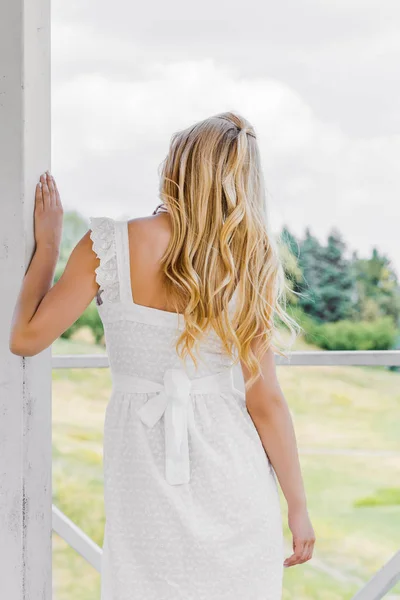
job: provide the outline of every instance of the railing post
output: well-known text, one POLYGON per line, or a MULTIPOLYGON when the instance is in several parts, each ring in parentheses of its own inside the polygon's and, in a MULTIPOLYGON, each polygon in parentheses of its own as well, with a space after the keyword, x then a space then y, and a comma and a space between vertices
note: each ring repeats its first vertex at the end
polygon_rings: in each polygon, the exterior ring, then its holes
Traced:
POLYGON ((36 357, 24 359, 10 354, 8 345, 10 321, 20 284, 32 254, 34 244, 33 229, 34 188, 40 174, 50 167, 50 0, 2 0, 0 7, 0 278, 1 300, 0 323, 0 574, 1 598, 9 600, 50 600, 51 596, 51 350, 47 350, 36 357))
POLYGON ((370 580, 353 598, 353 600, 382 600, 388 592, 393 588, 400 579, 400 549, 370 580))

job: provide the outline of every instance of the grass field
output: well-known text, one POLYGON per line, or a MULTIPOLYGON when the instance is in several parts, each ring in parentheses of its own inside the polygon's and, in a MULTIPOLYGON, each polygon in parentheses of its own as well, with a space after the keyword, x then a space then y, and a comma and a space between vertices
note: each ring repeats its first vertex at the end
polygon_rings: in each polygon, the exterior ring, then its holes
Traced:
MULTIPOLYGON (((317 542, 313 560, 306 564, 285 569, 283 600, 349 600, 359 588, 400 546, 400 375, 380 368, 344 367, 279 367, 279 377, 291 409, 296 429, 311 518, 316 532, 317 542), (334 454, 339 449, 349 450, 346 454, 334 454)), ((101 546, 104 523, 102 464, 102 432, 105 408, 112 388, 108 369, 75 369, 53 371, 53 502, 101 546)), ((56 600, 99 600, 100 576, 55 534, 53 540, 54 594, 56 600)), ((93 346, 83 341, 60 341, 53 345, 53 354, 105 352, 103 348, 93 346)), ((287 554, 291 551, 291 538, 286 523, 285 505, 281 493, 287 554)), ((391 599, 400 598, 399 584, 390 594, 391 599)))

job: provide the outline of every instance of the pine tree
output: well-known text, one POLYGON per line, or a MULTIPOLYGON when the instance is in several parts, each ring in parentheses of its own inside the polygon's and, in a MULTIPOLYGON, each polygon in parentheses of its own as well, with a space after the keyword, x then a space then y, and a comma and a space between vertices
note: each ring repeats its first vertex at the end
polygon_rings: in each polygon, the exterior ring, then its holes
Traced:
POLYGON ((323 248, 320 254, 321 260, 319 271, 320 275, 319 290, 321 311, 320 318, 325 321, 332 322, 345 319, 349 317, 351 313, 352 306, 355 300, 355 283, 352 274, 351 262, 345 258, 346 246, 341 237, 340 233, 336 231, 332 231, 328 238, 327 245, 323 248))
POLYGON ((322 245, 312 234, 308 228, 301 244, 300 259, 299 264, 302 269, 304 278, 300 305, 307 314, 322 322, 333 322, 350 317, 351 309, 355 297, 354 286, 354 279, 352 275, 351 264, 345 257, 346 247, 339 233, 334 231, 329 235, 326 247, 322 245))
POLYGON ((321 277, 320 266, 322 248, 317 238, 312 235, 310 229, 306 228, 305 237, 300 244, 300 248, 299 265, 303 274, 303 279, 300 290, 302 295, 299 300, 299 304, 304 311, 317 319, 321 313, 319 287, 319 282, 321 277))

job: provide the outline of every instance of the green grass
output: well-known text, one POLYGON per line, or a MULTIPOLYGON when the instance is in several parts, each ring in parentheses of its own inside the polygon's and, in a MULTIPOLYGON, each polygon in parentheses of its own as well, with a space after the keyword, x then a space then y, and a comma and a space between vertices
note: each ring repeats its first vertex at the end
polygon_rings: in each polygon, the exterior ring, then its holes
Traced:
POLYGON ((394 487, 387 487, 376 490, 374 494, 361 498, 360 498, 355 502, 355 506, 360 507, 367 507, 390 506, 400 506, 400 487, 392 488, 394 487))
POLYGON ((57 535, 53 533, 53 596, 55 600, 100 600, 100 575, 93 569, 87 565, 86 561, 82 558, 73 550, 57 535))
MULTIPOLYGON (((309 508, 317 539, 314 557, 309 563, 285 569, 283 600, 350 600, 360 586, 360 582, 368 580, 398 549, 400 537, 400 454, 391 456, 307 454, 300 456, 307 493, 309 508)), ((400 375, 383 369, 352 367, 279 367, 279 377, 292 411, 299 448, 332 449, 344 448, 400 451, 399 431, 400 375)), ((101 546, 104 526, 102 448, 104 413, 111 390, 111 379, 108 369, 76 369, 53 371, 53 490, 55 503, 101 546)), ((54 595, 59 600, 98 600, 100 596, 100 576, 59 538, 53 535, 54 595)), ((56 342, 52 353, 73 353, 85 343, 81 340, 56 342)), ((291 537, 286 522, 286 507, 281 493, 287 554, 291 552, 291 537)), ((390 598, 400 598, 400 585, 391 592, 390 598)), ((102 348, 89 347, 85 352, 105 352, 102 348)))
POLYGON ((318 571, 310 566, 310 562, 302 565, 298 565, 284 570, 284 587, 282 596, 282 600, 346 600, 351 599, 358 589, 357 585, 353 583, 342 583, 327 573, 318 571))
POLYGON ((400 391, 400 374, 377 368, 351 367, 293 367, 283 366, 278 368, 279 378, 293 413, 299 445, 310 447, 341 448, 360 448, 372 450, 400 450, 399 431, 400 391))

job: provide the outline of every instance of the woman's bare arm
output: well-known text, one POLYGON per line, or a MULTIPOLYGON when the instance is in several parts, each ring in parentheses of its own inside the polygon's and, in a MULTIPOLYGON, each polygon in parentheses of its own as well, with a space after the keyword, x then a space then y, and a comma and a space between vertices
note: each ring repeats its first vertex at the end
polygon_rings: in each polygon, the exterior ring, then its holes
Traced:
MULTIPOLYGON (((311 558, 315 541, 315 535, 308 515, 307 504, 298 453, 296 438, 290 411, 278 381, 273 352, 269 349, 264 355, 261 361, 262 375, 246 394, 246 403, 248 411, 258 432, 264 448, 275 471, 287 503, 288 507, 289 526, 293 535, 293 554, 285 560, 285 566, 290 566, 307 561, 311 558)), ((246 382, 249 378, 249 371, 242 362, 243 377, 246 382)))
POLYGON ((35 205, 35 231, 36 249, 23 280, 14 311, 10 333, 9 344, 11 352, 23 356, 33 356, 48 347, 67 329, 76 321, 94 297, 98 288, 95 278, 95 269, 98 265, 98 259, 93 251, 89 232, 87 232, 73 250, 63 273, 57 283, 52 287, 55 269, 58 258, 61 238, 63 213, 60 199, 54 179, 49 175, 42 175, 36 190, 35 205))

